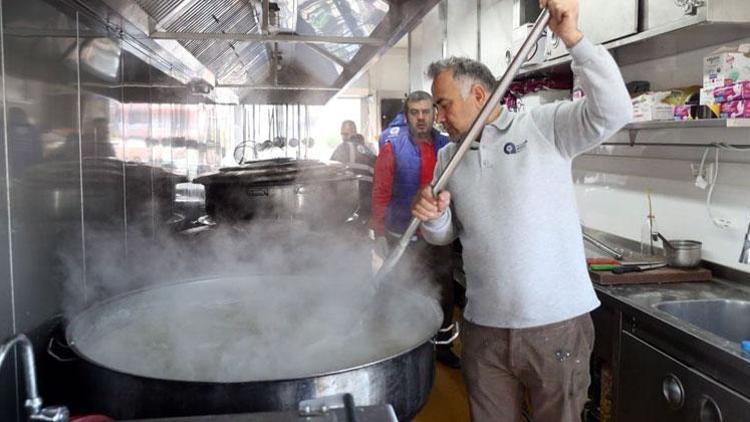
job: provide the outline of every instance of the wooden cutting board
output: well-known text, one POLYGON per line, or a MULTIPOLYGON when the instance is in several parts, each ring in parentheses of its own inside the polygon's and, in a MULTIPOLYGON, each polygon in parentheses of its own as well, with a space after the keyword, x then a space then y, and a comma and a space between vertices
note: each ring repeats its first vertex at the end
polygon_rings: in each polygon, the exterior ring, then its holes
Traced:
POLYGON ((657 269, 640 272, 634 272, 622 274, 615 274, 610 271, 589 271, 591 279, 594 283, 602 285, 635 284, 691 282, 703 282, 712 280, 712 274, 710 270, 704 268, 688 269, 680 269, 665 267, 657 269))

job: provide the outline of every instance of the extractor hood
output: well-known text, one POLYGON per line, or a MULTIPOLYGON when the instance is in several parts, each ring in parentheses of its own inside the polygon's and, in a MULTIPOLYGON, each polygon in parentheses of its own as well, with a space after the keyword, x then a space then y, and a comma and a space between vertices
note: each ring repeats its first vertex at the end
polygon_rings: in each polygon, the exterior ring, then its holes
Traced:
POLYGON ((175 63, 175 68, 183 73, 182 82, 214 89, 233 90, 241 103, 274 104, 323 104, 354 80, 421 20, 440 0, 146 0, 72 0, 73 5, 91 15, 96 16, 110 28, 125 35, 124 42, 141 44, 161 62, 175 63))

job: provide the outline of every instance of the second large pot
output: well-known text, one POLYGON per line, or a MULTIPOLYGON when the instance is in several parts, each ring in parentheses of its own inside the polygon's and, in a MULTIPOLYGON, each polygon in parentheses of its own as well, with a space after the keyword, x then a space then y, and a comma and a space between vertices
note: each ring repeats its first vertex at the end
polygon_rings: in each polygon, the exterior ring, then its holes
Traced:
POLYGON ((216 173, 197 178, 194 182, 204 184, 206 189, 206 212, 217 220, 233 222, 255 220, 289 221, 293 220, 307 222, 313 227, 336 227, 354 217, 359 205, 359 177, 340 165, 310 161, 265 162, 260 165, 229 168, 216 173))

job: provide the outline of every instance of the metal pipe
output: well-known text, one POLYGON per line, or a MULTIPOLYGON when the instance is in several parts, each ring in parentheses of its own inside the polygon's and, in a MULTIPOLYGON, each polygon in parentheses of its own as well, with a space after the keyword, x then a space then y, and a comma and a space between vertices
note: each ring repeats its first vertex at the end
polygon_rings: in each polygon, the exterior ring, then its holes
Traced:
POLYGON ((319 54, 323 57, 329 60, 342 67, 347 67, 348 63, 324 48, 316 44, 312 43, 308 43, 307 46, 315 52, 319 54))
MULTIPOLYGON (((503 75, 493 93, 476 118, 467 134, 460 142, 456 151, 437 180, 432 186, 433 194, 437 195, 445 186, 461 160, 472 144, 482 131, 488 119, 498 105, 537 41, 540 37, 550 18, 549 11, 545 9, 539 16, 527 38, 503 75)), ((396 246, 386 259, 376 275, 376 280, 381 279, 385 274, 389 273, 400 259, 417 229, 421 221, 414 217, 396 246)))
POLYGON ((42 401, 38 393, 36 379, 36 370, 34 362, 33 349, 31 343, 25 334, 18 334, 9 339, 0 346, 0 366, 1 368, 5 358, 10 350, 17 344, 19 345, 21 358, 23 366, 24 379, 26 388, 27 398, 24 404, 30 415, 41 413, 42 401))
POLYGON ((745 264, 750 264, 750 226, 749 224, 747 233, 746 233, 740 257, 739 262, 745 264))
POLYGON ((222 32, 218 33, 200 32, 152 32, 148 37, 159 40, 214 40, 237 41, 270 42, 301 43, 326 44, 354 44, 381 47, 385 45, 385 41, 379 38, 367 37, 341 36, 301 35, 293 33, 281 33, 270 35, 247 33, 240 33, 222 32))
POLYGON ((619 260, 623 259, 623 254, 622 254, 613 248, 595 238, 583 231, 582 232, 583 238, 590 243, 608 254, 612 256, 616 259, 619 260))
POLYGON ((262 0, 262 12, 261 31, 262 35, 267 36, 269 33, 268 29, 269 25, 269 21, 270 1, 268 0, 262 0))
POLYGON ((240 88, 248 90, 268 90, 291 91, 328 91, 335 92, 341 89, 337 87, 317 86, 300 86, 278 85, 269 85, 247 84, 218 84, 216 88, 240 88))

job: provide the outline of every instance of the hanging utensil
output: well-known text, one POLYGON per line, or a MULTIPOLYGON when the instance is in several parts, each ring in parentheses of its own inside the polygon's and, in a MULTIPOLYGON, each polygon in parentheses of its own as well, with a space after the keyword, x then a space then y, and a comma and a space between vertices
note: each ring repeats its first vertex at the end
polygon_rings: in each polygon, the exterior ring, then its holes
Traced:
MULTIPOLYGON (((535 47, 537 42, 548 23, 550 18, 549 10, 543 9, 528 36, 506 70, 489 99, 473 122, 466 136, 461 140, 457 149, 436 181, 432 186, 433 195, 437 196, 445 186, 461 160, 472 144, 482 131, 488 119, 500 102, 531 51, 535 47)), ((420 220, 414 217, 400 239, 376 274, 375 279, 380 280, 393 269, 400 259, 420 224, 420 220)))

